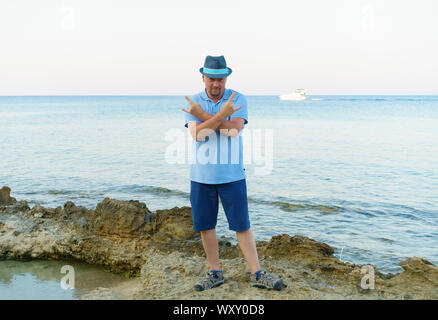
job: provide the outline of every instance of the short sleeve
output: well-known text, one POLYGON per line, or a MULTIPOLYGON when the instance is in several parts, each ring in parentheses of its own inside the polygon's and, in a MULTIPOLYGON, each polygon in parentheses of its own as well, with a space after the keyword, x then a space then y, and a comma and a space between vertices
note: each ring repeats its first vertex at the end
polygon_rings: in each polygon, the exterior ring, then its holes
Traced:
MULTIPOLYGON (((185 115, 185 127, 188 128, 188 123, 194 121, 201 122, 203 121, 189 113, 185 112, 184 111, 185 115)), ((185 106, 184 104, 184 109, 186 109, 186 111, 189 107, 189 104, 187 100, 185 106)), ((194 101, 196 100, 192 97, 189 98, 194 101)))
POLYGON ((234 108, 238 108, 238 107, 242 106, 242 108, 235 112, 230 116, 230 119, 235 118, 243 118, 245 121, 244 125, 248 123, 248 107, 246 98, 243 94, 239 94, 237 98, 234 102, 234 108))

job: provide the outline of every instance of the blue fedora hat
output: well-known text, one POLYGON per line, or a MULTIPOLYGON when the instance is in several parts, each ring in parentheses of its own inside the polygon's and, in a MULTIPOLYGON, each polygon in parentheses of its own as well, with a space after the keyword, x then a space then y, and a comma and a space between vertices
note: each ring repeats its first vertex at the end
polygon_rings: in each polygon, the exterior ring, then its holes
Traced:
POLYGON ((231 69, 226 66, 226 62, 224 56, 207 56, 204 63, 204 67, 200 68, 200 72, 207 77, 212 78, 225 78, 231 74, 232 73, 232 69, 231 69))

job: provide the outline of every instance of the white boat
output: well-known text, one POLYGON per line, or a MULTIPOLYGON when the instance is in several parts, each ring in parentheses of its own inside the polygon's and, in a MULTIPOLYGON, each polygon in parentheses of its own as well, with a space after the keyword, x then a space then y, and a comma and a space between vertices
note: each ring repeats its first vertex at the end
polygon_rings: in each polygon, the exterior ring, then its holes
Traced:
POLYGON ((305 100, 308 98, 305 96, 306 92, 304 89, 297 89, 294 93, 288 94, 284 94, 279 96, 280 98, 280 100, 305 100))

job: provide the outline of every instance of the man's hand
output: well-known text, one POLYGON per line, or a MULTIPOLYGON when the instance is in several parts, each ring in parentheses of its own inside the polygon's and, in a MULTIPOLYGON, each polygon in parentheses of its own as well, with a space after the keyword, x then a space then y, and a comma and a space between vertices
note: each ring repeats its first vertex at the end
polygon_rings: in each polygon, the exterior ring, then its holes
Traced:
POLYGON ((202 115, 204 112, 204 111, 200 104, 196 103, 186 96, 185 97, 186 99, 189 103, 189 109, 187 110, 183 108, 182 107, 182 111, 189 113, 198 118, 201 119, 202 115))
POLYGON ((242 106, 239 107, 235 109, 234 107, 234 103, 232 101, 236 93, 234 91, 226 103, 224 104, 219 112, 220 113, 222 114, 224 118, 226 118, 230 116, 235 112, 242 108, 242 106))

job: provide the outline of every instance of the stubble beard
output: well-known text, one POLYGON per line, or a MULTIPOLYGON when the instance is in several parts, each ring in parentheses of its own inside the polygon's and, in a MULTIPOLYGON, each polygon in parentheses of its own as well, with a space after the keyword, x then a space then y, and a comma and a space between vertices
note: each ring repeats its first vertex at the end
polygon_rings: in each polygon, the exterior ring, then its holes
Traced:
POLYGON ((211 91, 209 93, 211 97, 215 98, 215 99, 219 97, 221 93, 220 88, 216 89, 209 90, 211 91))

